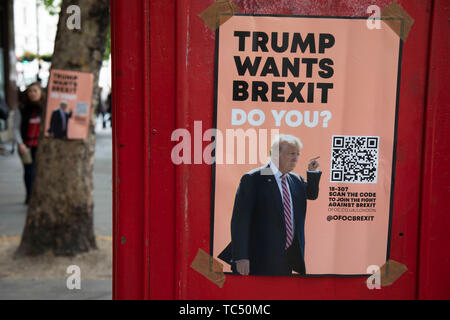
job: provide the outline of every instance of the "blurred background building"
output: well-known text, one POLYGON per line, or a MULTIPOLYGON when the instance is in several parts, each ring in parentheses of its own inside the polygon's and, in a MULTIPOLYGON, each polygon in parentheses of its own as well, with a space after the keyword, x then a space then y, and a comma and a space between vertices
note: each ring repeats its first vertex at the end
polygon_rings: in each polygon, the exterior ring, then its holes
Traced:
POLYGON ((16 65, 17 75, 17 84, 22 92, 28 85, 37 80, 37 76, 41 79, 43 87, 46 87, 48 81, 50 64, 50 60, 54 47, 54 42, 57 29, 58 18, 57 14, 51 15, 45 8, 40 0, 14 0, 14 16, 15 30, 14 34, 15 44, 15 54, 17 61, 16 65))
POLYGON ((0 99, 3 99, 9 106, 13 106, 17 105, 16 67, 15 65, 16 61, 14 39, 13 0, 0 0, 0 99))

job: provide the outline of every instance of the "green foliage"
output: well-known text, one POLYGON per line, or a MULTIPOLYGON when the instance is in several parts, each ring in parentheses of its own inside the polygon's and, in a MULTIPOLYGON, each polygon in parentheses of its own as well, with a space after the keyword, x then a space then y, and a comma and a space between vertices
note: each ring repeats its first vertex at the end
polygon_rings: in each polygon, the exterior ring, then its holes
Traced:
POLYGON ((52 56, 52 54, 48 54, 38 55, 35 53, 27 51, 25 51, 23 55, 19 57, 18 56, 18 61, 28 63, 26 62, 30 62, 36 59, 37 58, 42 59, 42 60, 47 62, 51 62, 52 56))
POLYGON ((31 52, 25 51, 23 55, 17 59, 21 62, 30 62, 37 58, 37 54, 31 52))
POLYGON ((52 56, 52 54, 42 54, 44 55, 40 55, 40 59, 41 59, 46 62, 51 62, 52 56))
POLYGON ((58 15, 60 11, 62 2, 61 0, 38 0, 38 4, 41 5, 43 5, 47 11, 50 15, 58 15))
POLYGON ((111 52, 111 25, 109 24, 108 26, 106 42, 105 52, 103 60, 106 61, 108 60, 111 52))

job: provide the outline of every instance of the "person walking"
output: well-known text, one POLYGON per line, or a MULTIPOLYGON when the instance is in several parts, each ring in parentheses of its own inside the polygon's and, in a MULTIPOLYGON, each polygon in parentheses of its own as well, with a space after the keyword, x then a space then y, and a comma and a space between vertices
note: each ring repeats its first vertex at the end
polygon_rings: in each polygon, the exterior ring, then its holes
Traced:
POLYGON ((20 156, 21 156, 24 168, 24 178, 26 193, 25 204, 28 204, 31 195, 35 171, 36 158, 36 154, 40 129, 41 115, 44 103, 44 94, 39 82, 35 82, 28 86, 25 92, 23 103, 19 106, 19 110, 15 112, 14 123, 14 137, 15 141, 18 145, 18 151, 20 156))

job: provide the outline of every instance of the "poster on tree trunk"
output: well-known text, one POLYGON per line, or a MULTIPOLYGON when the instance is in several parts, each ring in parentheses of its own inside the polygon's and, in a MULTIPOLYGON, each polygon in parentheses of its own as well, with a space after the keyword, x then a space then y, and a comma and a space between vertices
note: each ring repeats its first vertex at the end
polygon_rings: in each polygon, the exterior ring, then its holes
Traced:
POLYGON ((93 74, 80 72, 52 69, 48 86, 48 92, 45 125, 45 135, 49 137, 60 139, 86 139, 88 135, 93 88, 93 74))
POLYGON ((366 18, 330 17, 307 17, 236 14, 220 25, 216 33, 215 123, 217 132, 212 184, 211 229, 211 255, 226 262, 225 271, 248 275, 315 275, 353 276, 369 274, 368 268, 373 265, 382 266, 389 259, 390 229, 395 168, 396 133, 401 55, 401 39, 383 20, 379 29, 368 28, 366 18))

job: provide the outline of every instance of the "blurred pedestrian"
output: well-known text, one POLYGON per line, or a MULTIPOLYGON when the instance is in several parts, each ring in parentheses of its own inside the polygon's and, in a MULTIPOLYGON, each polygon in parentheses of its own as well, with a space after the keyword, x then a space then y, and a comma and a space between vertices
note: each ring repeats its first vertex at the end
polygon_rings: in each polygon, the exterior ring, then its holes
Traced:
POLYGON ((105 104, 103 102, 102 96, 103 88, 100 87, 99 89, 98 106, 97 111, 98 109, 102 116, 102 127, 103 129, 106 128, 106 124, 107 118, 106 119, 107 113, 107 112, 105 104))
POLYGON ((0 119, 3 120, 7 121, 9 114, 9 108, 2 96, 0 96, 0 119))
POLYGON ((40 129, 41 118, 44 102, 44 94, 39 82, 35 82, 28 86, 25 92, 23 103, 19 106, 19 110, 15 112, 14 125, 14 137, 15 141, 18 145, 18 152, 21 157, 24 168, 24 179, 26 190, 25 204, 28 204, 31 194, 35 171, 36 154, 40 129))
POLYGON ((111 98, 112 92, 110 91, 107 97, 106 104, 106 111, 109 115, 110 125, 111 128, 112 126, 112 100, 111 98))

